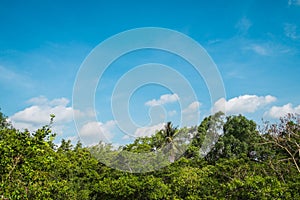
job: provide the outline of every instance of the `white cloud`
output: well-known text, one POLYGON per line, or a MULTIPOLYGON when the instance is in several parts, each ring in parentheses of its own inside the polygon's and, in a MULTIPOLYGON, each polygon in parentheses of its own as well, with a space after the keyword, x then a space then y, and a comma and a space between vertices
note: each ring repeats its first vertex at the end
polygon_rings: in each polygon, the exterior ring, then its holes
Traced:
POLYGON ((112 120, 110 121, 105 122, 107 123, 96 122, 98 121, 89 122, 82 126, 82 127, 79 132, 82 142, 86 145, 91 145, 98 144, 100 141, 109 142, 109 141, 114 135, 114 131, 116 127, 116 122, 112 120))
POLYGON ((241 48, 244 50, 251 51, 261 56, 273 56, 280 55, 288 53, 290 53, 294 50, 289 47, 281 44, 272 42, 265 42, 259 43, 252 41, 249 40, 248 42, 249 44, 244 45, 245 47, 241 48))
POLYGON ((28 100, 27 103, 35 105, 38 105, 49 104, 49 100, 45 97, 43 96, 38 96, 40 97, 35 97, 28 100))
POLYGON ((68 105, 70 101, 68 99, 64 98, 60 98, 54 99, 51 101, 49 101, 46 97, 42 96, 38 96, 40 97, 36 97, 32 98, 29 100, 27 102, 34 105, 41 105, 58 106, 66 106, 68 105))
POLYGON ((294 40, 298 39, 300 37, 297 33, 297 26, 295 24, 291 24, 287 23, 284 25, 284 29, 285 35, 289 38, 290 38, 294 40))
POLYGON ((198 124, 200 116, 200 111, 199 109, 201 105, 201 103, 197 101, 194 101, 186 108, 182 110, 182 126, 192 126, 196 124, 198 124))
POLYGON ((49 101, 47 98, 43 97, 36 97, 38 98, 33 98, 28 101, 29 102, 35 104, 27 108, 22 111, 16 113, 10 118, 13 120, 27 122, 39 123, 40 122, 42 123, 49 122, 50 117, 50 114, 55 114, 56 116, 55 120, 62 122, 66 122, 72 120, 73 111, 72 108, 67 106, 69 102, 69 100, 65 98, 53 99, 55 100, 49 101))
POLYGON ((250 50, 254 52, 259 55, 264 56, 270 55, 272 52, 272 51, 269 44, 263 44, 265 45, 259 44, 251 44, 244 49, 249 50, 250 50))
POLYGON ((186 108, 182 111, 184 114, 189 114, 197 112, 199 112, 199 109, 201 105, 201 103, 197 101, 193 102, 186 108))
POLYGON ((162 123, 161 123, 151 126, 137 128, 134 134, 135 137, 143 137, 150 136, 156 133, 156 131, 157 131, 161 130, 164 126, 166 124, 162 123))
POLYGON ((214 113, 220 111, 226 112, 228 114, 234 114, 251 113, 255 112, 258 108, 276 101, 276 98, 270 95, 264 96, 248 95, 244 95, 242 96, 241 96, 230 99, 227 101, 223 98, 219 99, 214 105, 213 110, 214 113))
POLYGON ((237 41, 241 47, 237 47, 246 52, 249 51, 261 56, 273 56, 273 57, 278 55, 289 54, 293 52, 294 50, 290 47, 279 43, 271 42, 273 41, 264 42, 262 41, 258 42, 253 40, 245 39, 240 39, 240 41, 237 41))
POLYGON ((0 80, 12 80, 16 78, 20 78, 19 75, 11 70, 8 69, 3 66, 0 65, 0 80))
POLYGON ((244 17, 242 18, 238 21, 238 22, 235 27, 237 28, 240 34, 247 34, 247 33, 249 29, 252 25, 251 21, 248 18, 244 17))
POLYGON ((288 5, 291 6, 291 5, 300 6, 300 0, 288 0, 288 5))
POLYGON ((44 125, 48 124, 50 120, 50 114, 55 114, 54 124, 53 129, 57 131, 62 131, 63 125, 65 123, 70 123, 73 119, 73 111, 72 107, 68 106, 69 100, 65 98, 60 98, 49 101, 46 97, 40 96, 42 97, 34 97, 27 102, 32 104, 31 106, 26 108, 23 110, 16 113, 10 117, 10 119, 15 127, 19 129, 23 129, 27 128, 28 130, 32 131, 36 130, 44 125))
POLYGON ((177 94, 167 94, 160 96, 160 98, 158 100, 154 99, 146 102, 145 105, 150 106, 156 106, 175 102, 179 100, 179 98, 177 94))
POLYGON ((269 53, 267 49, 267 48, 264 47, 260 45, 255 44, 257 45, 252 45, 251 48, 254 52, 260 55, 268 55, 269 53))
POLYGON ((13 85, 18 87, 19 89, 20 87, 24 88, 29 89, 27 88, 32 88, 32 82, 30 78, 24 73, 16 72, 12 70, 7 67, 1 66, 0 64, 0 82, 3 82, 10 86, 12 86, 13 85))
POLYGON ((170 111, 168 112, 168 116, 170 116, 171 117, 176 115, 177 113, 177 111, 175 110, 170 111))
POLYGON ((281 106, 275 106, 271 107, 271 109, 269 111, 265 112, 264 116, 265 116, 273 118, 279 118, 284 116, 289 113, 295 113, 300 114, 300 105, 296 106, 298 107, 293 107, 291 103, 288 103, 288 104, 281 106))

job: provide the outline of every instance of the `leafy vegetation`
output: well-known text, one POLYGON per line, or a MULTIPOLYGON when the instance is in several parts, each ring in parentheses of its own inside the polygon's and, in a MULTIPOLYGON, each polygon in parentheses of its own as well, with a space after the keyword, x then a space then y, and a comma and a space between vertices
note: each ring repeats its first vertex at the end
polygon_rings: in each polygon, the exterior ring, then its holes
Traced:
POLYGON ((276 124, 265 123, 265 127, 259 132, 255 122, 241 115, 224 117, 221 112, 204 119, 199 126, 179 129, 167 123, 165 128, 159 131, 151 137, 137 138, 133 143, 116 150, 109 144, 100 143, 94 147, 86 148, 79 143, 73 147, 70 141, 63 140, 58 147, 53 142, 55 135, 51 130, 51 125, 55 116, 51 115, 50 124, 43 127, 33 133, 17 130, 7 121, 4 115, 0 112, 0 199, 160 199, 300 199, 300 120, 299 116, 290 114, 283 118, 276 124), (129 159, 126 153, 146 153, 147 159, 162 162, 158 157, 150 157, 163 148, 169 152, 165 166, 159 170, 154 166, 145 173, 129 173, 145 166, 141 163, 136 163, 134 158, 129 159), (184 144, 184 137, 192 139, 185 152, 180 152, 177 147, 184 144), (114 169, 106 166, 101 161, 110 165, 124 165, 124 171, 114 169))

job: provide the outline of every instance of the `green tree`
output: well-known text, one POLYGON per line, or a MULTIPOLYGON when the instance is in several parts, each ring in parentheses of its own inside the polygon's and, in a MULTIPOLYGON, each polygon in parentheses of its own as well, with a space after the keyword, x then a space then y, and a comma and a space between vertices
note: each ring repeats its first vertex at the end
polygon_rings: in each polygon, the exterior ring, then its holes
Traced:
POLYGON ((176 146, 175 140, 174 140, 178 129, 176 128, 178 127, 173 127, 172 123, 171 122, 167 122, 167 124, 165 126, 164 133, 163 131, 165 138, 166 146, 167 146, 166 150, 169 151, 169 160, 172 164, 175 160, 175 152, 178 148, 176 146))
POLYGON ((213 162, 217 161, 219 158, 248 157, 254 160, 259 160, 260 158, 259 146, 258 144, 261 140, 260 135, 256 128, 256 122, 252 121, 241 115, 237 116, 228 116, 225 123, 223 127, 223 133, 216 144, 212 150, 206 157, 207 161, 213 162))
POLYGON ((1 108, 0 111, 0 130, 3 129, 8 128, 12 128, 12 127, 7 118, 1 111, 1 108))
POLYGON ((72 199, 76 200, 89 199, 246 199, 300 199, 299 150, 299 116, 289 115, 281 119, 280 123, 267 125, 261 134, 256 130, 256 123, 242 116, 228 116, 225 123, 221 113, 205 118, 198 127, 176 129, 171 123, 167 123, 164 129, 149 137, 140 138, 120 149, 114 149, 111 144, 100 143, 94 147, 84 148, 79 141, 74 147, 70 140, 63 139, 58 147, 53 142, 55 135, 50 128, 55 115, 50 115, 50 124, 43 127, 33 132, 17 130, 8 123, 5 116, 0 111, 0 199, 72 199), (192 142, 185 155, 175 160, 177 149, 176 145, 183 145, 187 138, 194 136, 192 142), (164 155, 163 159, 158 157, 160 149, 165 149, 171 152, 170 157, 164 155), (123 165, 122 171, 105 166, 102 160, 106 160, 110 166, 123 165), (166 167, 158 169, 162 159, 166 167), (134 155, 139 155, 141 152, 144 157, 138 160, 134 155), (129 173, 134 172, 156 170, 148 173, 129 173), (147 166, 146 161, 151 161, 154 166, 147 166), (202 156, 211 149, 204 159, 202 156), (171 166, 169 161, 173 161, 171 166))
POLYGON ((295 167, 300 174, 300 119, 299 115, 289 114, 284 117, 280 118, 279 124, 265 124, 266 126, 264 131, 265 133, 264 138, 266 142, 262 144, 269 144, 276 150, 277 158, 280 162, 291 162, 295 167))
POLYGON ((192 140, 185 153, 184 154, 185 157, 190 159, 194 161, 195 163, 202 162, 203 162, 203 158, 208 154, 215 145, 219 138, 222 134, 223 133, 224 117, 224 113, 220 112, 219 112, 212 115, 204 118, 200 125, 194 128, 193 127, 188 130, 188 132, 193 133, 192 136, 192 140))

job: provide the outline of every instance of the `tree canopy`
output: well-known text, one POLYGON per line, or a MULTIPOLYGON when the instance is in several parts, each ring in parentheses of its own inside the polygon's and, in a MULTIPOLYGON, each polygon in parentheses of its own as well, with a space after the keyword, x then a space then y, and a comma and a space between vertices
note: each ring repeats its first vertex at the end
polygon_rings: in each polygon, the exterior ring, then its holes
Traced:
POLYGON ((258 130, 255 122, 241 115, 226 117, 221 113, 206 117, 200 124, 193 127, 176 128, 171 122, 167 123, 164 129, 158 131, 149 137, 138 138, 132 143, 115 150, 111 144, 100 143, 92 147, 83 147, 80 142, 75 145, 68 140, 63 139, 59 145, 53 143, 55 136, 51 129, 55 115, 50 115, 50 123, 33 132, 17 130, 10 124, 5 116, 0 111, 0 199, 159 199, 300 199, 300 145, 300 116, 290 114, 283 118, 276 124, 265 123, 263 130, 258 130), (112 164, 126 158, 122 152, 141 153, 150 152, 154 153, 164 146, 169 147, 169 164, 160 169, 145 173, 130 173, 129 168, 144 167, 133 160, 124 164, 124 171, 111 168, 103 164, 103 159, 112 164), (186 150, 179 155, 176 146, 185 144, 174 138, 180 133, 184 133, 180 137, 193 138, 186 150))

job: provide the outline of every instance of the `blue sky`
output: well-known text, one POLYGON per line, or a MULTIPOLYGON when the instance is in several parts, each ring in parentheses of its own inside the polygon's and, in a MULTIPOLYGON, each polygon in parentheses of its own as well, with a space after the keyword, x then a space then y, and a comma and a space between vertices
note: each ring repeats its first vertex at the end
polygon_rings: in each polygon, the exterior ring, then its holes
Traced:
POLYGON ((101 42, 114 35, 130 29, 145 27, 161 27, 178 31, 192 38, 205 48, 220 71, 226 92, 226 98, 216 102, 210 102, 208 90, 202 78, 197 75, 190 65, 178 57, 161 51, 149 50, 133 52, 118 59, 108 68, 95 93, 95 103, 98 120, 81 127, 82 135, 93 136, 92 132, 96 126, 107 134, 106 138, 115 143, 125 143, 130 141, 130 137, 119 134, 117 123, 113 117, 110 106, 111 95, 114 86, 122 75, 135 66, 151 62, 163 63, 178 71, 188 79, 195 90, 198 99, 187 107, 181 109, 178 101, 184 96, 176 99, 176 95, 166 88, 156 85, 149 85, 142 87, 131 96, 129 108, 132 119, 142 127, 131 135, 138 136, 148 135, 168 120, 172 120, 175 124, 180 124, 179 112, 203 116, 209 115, 212 108, 217 109, 221 102, 226 103, 226 113, 231 114, 243 114, 252 119, 258 120, 262 118, 274 120, 288 112, 300 112, 300 86, 299 82, 300 66, 300 0, 259 1, 201 1, 191 0, 157 1, 90 1, 86 2, 74 1, 9 1, 1 0, 0 5, 0 103, 1 111, 7 115, 18 128, 24 127, 32 130, 48 122, 50 113, 56 113, 55 130, 59 133, 59 137, 74 139, 76 135, 73 119, 72 97, 73 87, 80 66, 89 53, 101 42), (150 122, 149 112, 162 117, 150 122))

